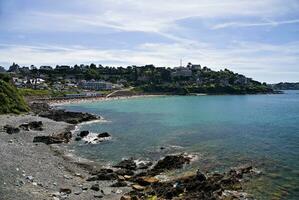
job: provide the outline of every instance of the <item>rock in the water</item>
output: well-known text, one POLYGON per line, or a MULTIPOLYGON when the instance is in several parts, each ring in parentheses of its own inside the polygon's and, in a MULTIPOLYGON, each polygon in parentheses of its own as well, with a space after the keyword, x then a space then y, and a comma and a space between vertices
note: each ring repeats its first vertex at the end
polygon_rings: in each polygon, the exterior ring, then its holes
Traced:
POLYGON ((153 167, 153 169, 148 172, 151 174, 158 174, 163 172, 167 170, 172 170, 182 168, 184 164, 186 164, 190 163, 190 158, 185 156, 181 154, 182 155, 169 155, 165 157, 161 160, 159 160, 157 164, 153 167))
POLYGON ((81 141, 83 139, 81 137, 77 137, 76 136, 75 141, 81 141))
POLYGON ((50 144, 67 143, 69 142, 72 136, 71 132, 63 132, 65 133, 56 134, 58 135, 46 136, 38 136, 34 137, 33 142, 36 143, 34 142, 39 142, 44 143, 48 145, 50 144))
POLYGON ((6 129, 6 133, 11 134, 19 133, 20 131, 20 129, 19 128, 8 125, 6 125, 7 126, 4 126, 5 131, 6 129))
POLYGON ((134 158, 129 158, 131 159, 124 160, 119 163, 113 167, 119 168, 132 170, 136 170, 137 168, 137 166, 134 160, 132 159, 134 158))
POLYGON ((60 188, 60 193, 69 194, 71 194, 72 190, 71 192, 71 189, 67 188, 60 188))
POLYGON ((111 137, 111 136, 108 132, 104 132, 99 134, 97 134, 99 135, 96 137, 101 138, 111 137))
POLYGON ((82 138, 88 136, 89 135, 89 131, 82 131, 77 135, 80 136, 82 138))
POLYGON ((100 188, 99 184, 93 184, 90 189, 95 191, 99 191, 100 189, 100 188))

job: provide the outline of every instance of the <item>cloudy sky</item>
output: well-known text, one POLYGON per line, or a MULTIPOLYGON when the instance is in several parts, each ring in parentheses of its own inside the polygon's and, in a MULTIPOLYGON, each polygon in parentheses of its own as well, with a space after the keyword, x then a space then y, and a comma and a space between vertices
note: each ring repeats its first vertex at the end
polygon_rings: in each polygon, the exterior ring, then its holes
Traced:
POLYGON ((0 0, 0 65, 7 67, 13 62, 23 65, 30 65, 92 63, 119 66, 153 64, 157 66, 178 66, 181 57, 184 62, 198 63, 216 70, 223 68, 228 68, 258 80, 270 83, 284 81, 299 81, 299 0, 169 0, 165 1, 159 0, 0 0))

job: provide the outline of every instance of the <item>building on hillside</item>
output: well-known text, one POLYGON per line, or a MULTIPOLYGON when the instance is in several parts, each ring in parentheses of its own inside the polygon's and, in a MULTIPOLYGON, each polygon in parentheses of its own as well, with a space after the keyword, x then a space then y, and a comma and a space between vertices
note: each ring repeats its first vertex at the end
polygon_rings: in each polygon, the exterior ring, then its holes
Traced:
POLYGON ((40 66, 40 70, 51 71, 54 69, 50 66, 40 66))
POLYGON ((175 71, 171 73, 171 76, 172 78, 177 77, 191 77, 192 75, 192 70, 188 69, 190 68, 182 67, 177 67, 173 69, 175 70, 175 71))
POLYGON ((79 84, 80 87, 84 89, 93 90, 112 90, 113 88, 113 84, 109 82, 101 81, 81 81, 79 84))

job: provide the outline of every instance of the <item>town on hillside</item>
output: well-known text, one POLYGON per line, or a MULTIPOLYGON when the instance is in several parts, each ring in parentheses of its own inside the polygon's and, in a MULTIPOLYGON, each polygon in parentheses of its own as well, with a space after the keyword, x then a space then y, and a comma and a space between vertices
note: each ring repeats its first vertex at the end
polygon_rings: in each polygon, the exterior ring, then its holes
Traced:
POLYGON ((202 93, 211 94, 244 94, 267 93, 273 92, 271 88, 265 83, 261 83, 245 76, 231 71, 227 69, 215 71, 205 66, 203 67, 199 64, 195 64, 189 63, 185 66, 173 67, 156 67, 153 65, 137 66, 119 67, 111 67, 93 64, 85 65, 84 64, 71 66, 67 65, 47 66, 23 66, 13 63, 7 71, 2 67, 0 67, 0 72, 9 74, 12 78, 14 85, 21 91, 28 95, 30 92, 38 94, 38 92, 53 97, 59 97, 70 98, 94 96, 105 96, 113 91, 122 90, 129 88, 133 91, 139 93, 172 94, 181 94, 181 95, 202 93))

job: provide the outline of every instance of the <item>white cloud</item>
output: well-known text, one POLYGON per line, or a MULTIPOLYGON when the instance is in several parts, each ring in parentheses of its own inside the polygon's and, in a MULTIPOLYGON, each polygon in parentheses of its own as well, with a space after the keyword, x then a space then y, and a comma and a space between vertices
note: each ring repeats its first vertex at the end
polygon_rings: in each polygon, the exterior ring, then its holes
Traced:
MULTIPOLYGON (((175 22, 182 19, 198 17, 203 19, 212 18, 225 18, 237 16, 246 16, 262 18, 268 18, 281 16, 293 11, 298 11, 298 2, 295 0, 265 0, 261 1, 243 0, 228 0, 224 1, 220 0, 169 0, 165 1, 157 0, 86 0, 83 4, 81 0, 65 1, 64 4, 69 3, 72 9, 58 8, 54 10, 50 10, 34 9, 20 13, 19 17, 16 21, 17 26, 13 27, 19 29, 27 28, 31 30, 61 30, 70 31, 75 30, 84 31, 85 27, 92 26, 105 27, 128 31, 160 32, 164 32, 176 26, 175 22), (77 11, 80 7, 80 12, 77 11)), ((61 1, 56 1, 58 6, 61 1)))
POLYGON ((218 24, 212 26, 211 29, 216 30, 216 29, 220 29, 232 27, 250 27, 267 26, 271 26, 273 27, 281 25, 291 24, 295 24, 299 23, 299 19, 294 19, 294 20, 276 21, 272 21, 255 23, 241 22, 230 22, 226 23, 218 24))

